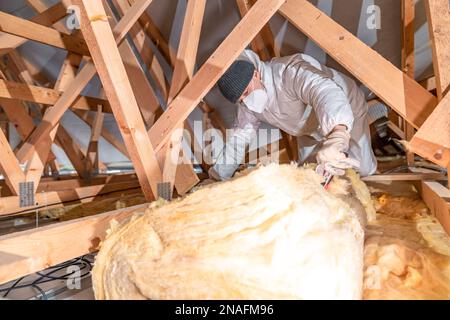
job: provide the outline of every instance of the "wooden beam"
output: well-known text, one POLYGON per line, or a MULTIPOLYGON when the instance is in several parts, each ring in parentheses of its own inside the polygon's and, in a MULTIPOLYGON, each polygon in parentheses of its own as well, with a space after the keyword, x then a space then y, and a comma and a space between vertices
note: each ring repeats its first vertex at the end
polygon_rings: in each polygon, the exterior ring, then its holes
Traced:
MULTIPOLYGON (((66 3, 68 1, 62 0, 64 1, 59 2, 37 15, 31 19, 31 23, 32 22, 45 26, 49 27, 66 16, 67 12, 66 3)), ((28 41, 29 40, 9 34, 5 33, 0 33, 0 55, 8 53, 28 41)))
MULTIPOLYGON (((32 102, 49 105, 55 105, 61 97, 63 93, 53 89, 29 85, 11 81, 8 81, 0 79, 0 98, 15 99, 32 102)), ((112 113, 112 112, 108 101, 96 98, 83 96, 78 96, 71 105, 72 109, 89 110, 95 111, 99 103, 105 108, 104 112, 112 113)))
POLYGON ((437 173, 401 173, 389 174, 375 175, 361 178, 366 182, 389 181, 412 181, 435 180, 444 180, 447 178, 443 174, 435 172, 437 173))
MULTIPOLYGON (((414 39, 415 35, 415 5, 414 0, 401 0, 402 18, 402 69, 411 79, 415 79, 415 61, 414 59, 415 43, 414 39)), ((405 137, 407 141, 411 140, 415 132, 414 127, 405 120, 402 119, 405 137)), ((414 153, 407 151, 406 156, 408 166, 413 166, 415 157, 414 153)))
POLYGON ((46 268, 98 250, 98 246, 101 241, 105 239, 107 230, 110 228, 110 223, 114 220, 120 223, 134 214, 139 211, 143 211, 148 207, 148 203, 88 217, 55 224, 39 228, 11 234, 0 237, 0 283, 4 283, 29 274, 42 270, 46 268))
POLYGON ((410 149, 421 156, 445 168, 447 168, 450 164, 450 96, 448 93, 442 101, 441 101, 432 114, 416 133, 409 145, 410 149))
POLYGON ((434 76, 427 78, 419 82, 421 86, 425 88, 427 91, 431 91, 436 90, 437 86, 436 85, 436 77, 434 76))
POLYGON ((149 201, 157 196, 157 183, 161 181, 162 177, 158 162, 143 121, 122 61, 111 29, 108 22, 100 20, 91 21, 90 17, 106 14, 101 2, 93 2, 85 0, 73 1, 81 7, 81 29, 91 52, 94 62, 116 119, 130 157, 140 181, 144 195, 149 201))
MULTIPOLYGON (((152 42, 146 34, 140 24, 135 24, 130 30, 129 34, 136 48, 140 55, 150 74, 155 81, 162 96, 166 99, 168 92, 168 85, 166 80, 164 76, 162 68, 158 60, 155 56, 152 50, 152 42)), ((114 5, 119 12, 122 16, 129 10, 131 6, 127 0, 113 0, 114 5)), ((147 13, 145 11, 141 17, 147 13)))
POLYGON ((47 207, 67 202, 78 201, 83 203, 93 201, 96 196, 123 190, 139 188, 140 186, 138 179, 123 182, 100 184, 80 187, 72 189, 46 192, 40 192, 35 194, 35 205, 22 208, 19 207, 20 200, 18 196, 4 197, 0 197, 0 216, 5 215, 9 215, 19 213, 23 213, 47 208, 47 207))
POLYGON ((151 140, 157 151, 159 150, 167 143, 175 129, 179 127, 201 100, 215 84, 233 62, 285 1, 283 0, 260 0, 254 5, 250 11, 238 24, 230 34, 205 63, 169 106, 165 112, 150 130, 150 134, 151 140))
POLYGON ((79 95, 84 87, 85 87, 92 77, 92 73, 95 73, 95 67, 91 64, 87 64, 77 75, 77 76, 69 85, 53 107, 46 112, 41 122, 32 133, 27 141, 22 145, 17 154, 18 160, 22 163, 30 159, 37 146, 42 142, 55 127, 65 112, 79 95))
MULTIPOLYGON (((153 93, 153 90, 129 45, 126 42, 127 48, 122 48, 126 43, 122 43, 119 49, 123 59, 131 83, 140 108, 148 127, 151 127, 157 116, 163 113, 164 111, 157 101, 153 93)), ((194 171, 192 163, 184 163, 178 166, 179 175, 173 172, 175 179, 175 184, 177 191, 180 195, 184 194, 200 181, 194 171)), ((145 34, 141 34, 142 30, 139 26, 135 25, 130 31, 135 45, 138 48, 146 45, 142 41, 141 35, 145 37, 145 34)), ((122 15, 129 12, 129 5, 124 1, 114 1, 122 15)), ((164 168, 164 156, 165 152, 163 149, 161 156, 158 156, 160 167, 164 168)), ((160 88, 165 87, 165 81, 163 78, 159 84, 160 88)), ((140 52, 148 54, 143 48, 140 52)), ((110 9, 107 5, 105 9, 110 9)), ((161 79, 155 79, 157 82, 161 79)))
MULTIPOLYGON (((168 63, 173 63, 170 61, 176 61, 172 57, 172 51, 169 46, 167 42, 164 38, 161 32, 154 23, 148 13, 144 12, 139 18, 139 22, 148 35, 156 46, 160 51, 168 63)), ((128 0, 130 5, 134 5, 137 0, 128 0)))
MULTIPOLYGON (((129 79, 140 110, 147 126, 151 126, 155 120, 155 115, 160 107, 158 100, 145 74, 130 45, 126 40, 119 45, 119 51, 121 56, 129 79)), ((113 29, 117 28, 119 29, 123 29, 123 27, 118 26, 114 18, 110 19, 110 24, 113 29)), ((105 10, 109 16, 114 16, 106 1, 104 1, 105 10)), ((141 4, 140 6, 141 10, 134 10, 134 12, 138 11, 140 13, 145 6, 141 4)), ((146 1, 147 6, 152 1, 146 1)), ((128 11, 128 17, 131 11, 128 11)), ((132 11, 132 8, 128 9, 132 11)))
MULTIPOLYGON (((84 156, 79 145, 74 141, 72 139, 69 134, 64 128, 57 125, 51 131, 46 138, 41 139, 40 143, 35 145, 35 151, 31 156, 30 160, 27 165, 26 172, 26 177, 27 181, 33 181, 36 189, 37 187, 47 164, 52 145, 56 135, 57 137, 58 145, 60 145, 68 157, 75 169, 81 177, 85 177, 84 165, 83 164, 84 156)), ((74 79, 76 71, 76 66, 81 61, 74 58, 73 54, 68 54, 63 64, 59 75, 55 85, 55 90, 62 91, 66 89, 70 82, 74 79)), ((24 80, 31 83, 33 79, 27 79, 30 77, 24 77, 24 80)))
POLYGON ((96 185, 102 185, 119 183, 124 182, 137 181, 137 176, 133 173, 120 173, 122 174, 117 174, 99 175, 93 178, 88 183, 86 180, 73 176, 61 176, 57 178, 43 178, 40 183, 38 187, 38 192, 50 192, 55 191, 70 190, 78 188, 91 186, 96 185))
POLYGON ((25 176, 11 148, 9 143, 4 134, 2 130, 0 130, 0 172, 4 177, 5 180, 13 195, 19 195, 19 182, 25 182, 25 176))
MULTIPOLYGON (((193 76, 195 67, 204 13, 206 5, 206 0, 189 0, 186 11, 179 45, 177 55, 173 76, 168 99, 168 105, 178 93, 193 76)), ((166 147, 164 164, 163 169, 163 182, 169 182, 171 186, 171 190, 173 190, 179 159, 181 149, 182 151, 183 131, 184 125, 181 125, 171 138, 171 140, 166 147)))
POLYGON ((337 23, 328 16, 306 0, 286 0, 285 4, 281 7, 280 12, 286 18, 296 27, 315 42, 339 63, 349 71, 385 102, 416 128, 422 125, 437 105, 437 101, 435 97, 383 57, 337 23))
POLYGON ((47 27, 34 22, 11 15, 4 12, 0 12, 0 31, 27 39, 32 40, 76 53, 83 55, 89 56, 90 54, 85 42, 83 39, 77 36, 64 34, 52 28, 47 27))
MULTIPOLYGON (((45 12, 50 9, 49 8, 45 1, 39 0, 26 0, 27 4, 40 14, 45 12)), ((64 33, 68 33, 67 27, 65 26, 63 22, 58 19, 56 23, 48 22, 50 23, 46 26, 52 26, 52 24, 54 28, 60 32, 64 33)), ((67 0, 63 0, 62 2, 59 2, 59 4, 63 4, 67 0)), ((64 5, 64 9, 67 15, 67 9, 65 5, 64 5)), ((42 24, 44 23, 39 23, 42 24)))
POLYGON ((206 4, 206 0, 189 0, 188 2, 180 39, 171 85, 169 93, 169 104, 173 99, 193 76, 196 62, 198 47, 200 39, 202 25, 206 4))
MULTIPOLYGON (((88 82, 93 78, 96 73, 96 68, 92 62, 88 61, 70 84, 67 89, 59 98, 51 110, 45 115, 43 120, 39 126, 37 127, 28 140, 20 149, 17 155, 20 162, 28 160, 32 153, 36 144, 48 134, 59 121, 67 109, 72 105, 88 82)), ((138 16, 134 15, 134 11, 127 15, 122 18, 129 22, 121 25, 121 28, 129 28, 131 25, 132 18, 137 22, 138 16)), ((115 28, 113 32, 116 34, 124 36, 126 30, 115 28)), ((119 37, 115 39, 115 43, 119 43, 124 39, 119 37)), ((101 19, 93 19, 97 21, 109 22, 107 20, 101 19)), ((101 16, 95 16, 98 17, 106 17, 106 15, 101 16)), ((2 90, 1 85, 0 86, 0 95, 2 90)), ((102 103, 97 103, 95 107, 97 109, 97 105, 102 103)), ((142 5, 140 2, 138 5, 142 5)))
POLYGON ((450 236, 450 190, 439 183, 434 181, 423 181, 421 184, 421 192, 422 198, 431 212, 439 221, 442 225, 449 236, 450 236))
MULTIPOLYGON (((118 138, 105 127, 102 127, 101 134, 103 138, 119 151, 128 158, 129 158, 128 153, 125 146, 122 141, 118 138)), ((93 128, 95 123, 95 119, 93 115, 89 114, 89 112, 84 110, 74 110, 74 113, 83 121, 92 128, 93 128)))
MULTIPOLYGON (((268 61, 275 56, 275 53, 273 45, 273 37, 271 37, 271 32, 270 28, 268 24, 266 24, 258 35, 254 38, 250 44, 251 49, 264 61, 268 61), (266 43, 270 45, 266 48, 266 43)), ((245 16, 247 14, 251 7, 256 1, 244 0, 235 0, 238 7, 241 17, 245 16)))
POLYGON ((433 62, 437 86, 438 99, 441 100, 450 89, 450 70, 449 66, 450 56, 450 9, 448 0, 426 0, 425 3, 429 26, 429 30, 430 38, 432 42, 433 62))
POLYGON ((88 147, 85 162, 86 170, 92 178, 94 172, 92 171, 97 171, 98 174, 99 166, 99 141, 101 134, 104 119, 104 115, 101 110, 101 105, 95 116, 94 123, 92 127, 91 132, 90 139, 88 147))

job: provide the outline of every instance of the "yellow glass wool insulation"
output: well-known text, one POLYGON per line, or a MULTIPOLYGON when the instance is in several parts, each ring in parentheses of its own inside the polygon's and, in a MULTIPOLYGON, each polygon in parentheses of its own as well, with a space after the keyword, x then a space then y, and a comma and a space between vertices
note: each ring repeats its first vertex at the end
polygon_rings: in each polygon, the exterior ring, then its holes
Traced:
POLYGON ((148 209, 137 213, 126 223, 114 226, 102 245, 93 270, 93 284, 96 299, 358 299, 362 297, 364 231, 360 222, 362 205, 348 204, 346 200, 355 199, 350 194, 345 197, 332 195, 321 186, 322 178, 312 170, 291 165, 272 165, 258 169, 230 181, 205 187, 181 199, 166 203, 156 202, 148 209))
POLYGON ((385 194, 377 198, 377 220, 369 225, 365 244, 364 299, 398 299, 402 300, 421 299, 450 299, 450 239, 436 219, 430 216, 424 202, 417 196, 392 196, 385 194))

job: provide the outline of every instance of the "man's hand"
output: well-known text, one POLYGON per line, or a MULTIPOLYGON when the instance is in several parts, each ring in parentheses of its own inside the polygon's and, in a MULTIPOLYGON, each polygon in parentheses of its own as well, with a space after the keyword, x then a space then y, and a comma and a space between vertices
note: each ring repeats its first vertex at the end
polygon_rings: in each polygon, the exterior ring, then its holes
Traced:
POLYGON ((318 152, 316 157, 318 165, 324 170, 330 174, 339 176, 345 174, 345 170, 352 168, 358 169, 360 165, 359 161, 347 157, 345 153, 349 150, 350 136, 345 126, 337 126, 333 132, 328 136, 319 152, 318 152))

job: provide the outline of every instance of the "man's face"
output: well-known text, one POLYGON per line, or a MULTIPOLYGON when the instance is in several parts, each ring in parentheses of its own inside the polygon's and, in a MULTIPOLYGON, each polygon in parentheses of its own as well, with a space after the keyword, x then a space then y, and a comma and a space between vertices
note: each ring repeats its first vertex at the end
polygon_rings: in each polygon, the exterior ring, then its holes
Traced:
POLYGON ((261 76, 259 72, 260 71, 255 70, 253 77, 245 90, 242 95, 239 99, 238 102, 242 103, 245 98, 253 91, 259 89, 263 89, 264 87, 261 80, 261 76))

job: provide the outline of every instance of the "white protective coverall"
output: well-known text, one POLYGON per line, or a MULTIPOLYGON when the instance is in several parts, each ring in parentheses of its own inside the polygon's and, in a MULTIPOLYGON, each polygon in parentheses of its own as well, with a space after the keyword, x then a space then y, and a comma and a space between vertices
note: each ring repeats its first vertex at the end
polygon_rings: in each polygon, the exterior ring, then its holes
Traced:
POLYGON ((252 62, 261 75, 261 80, 267 92, 269 100, 265 109, 262 113, 257 113, 250 110, 242 103, 238 103, 238 110, 233 133, 228 139, 225 147, 219 155, 213 168, 222 180, 231 178, 244 159, 246 147, 256 135, 256 131, 262 121, 270 124, 298 138, 300 163, 316 162, 315 155, 319 151, 326 136, 339 124, 346 125, 351 134, 348 156, 360 162, 360 173, 363 177, 376 173, 377 162, 371 147, 370 131, 366 116, 369 109, 364 94, 358 87, 355 81, 345 75, 323 65, 310 56, 303 54, 297 54, 280 58, 275 58, 268 62, 262 62, 252 50, 245 50, 238 59, 252 62))

